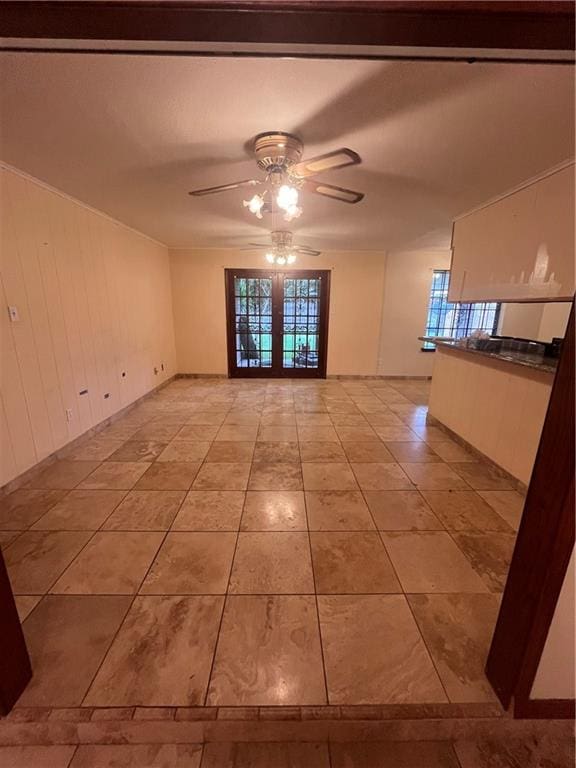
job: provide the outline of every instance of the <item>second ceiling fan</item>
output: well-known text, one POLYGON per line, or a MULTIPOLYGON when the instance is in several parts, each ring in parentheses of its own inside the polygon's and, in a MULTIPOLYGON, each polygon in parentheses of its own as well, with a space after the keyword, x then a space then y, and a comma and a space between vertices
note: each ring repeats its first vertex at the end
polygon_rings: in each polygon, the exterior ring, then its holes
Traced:
POLYGON ((294 264, 297 255, 310 256, 319 256, 321 252, 302 244, 298 245, 293 242, 293 233, 289 231, 281 230, 270 232, 271 240, 271 244, 267 243, 250 243, 248 247, 244 247, 240 250, 259 250, 264 251, 266 260, 271 264, 276 264, 281 266, 294 264))
POLYGON ((364 198, 364 194, 350 189, 325 183, 313 177, 319 173, 361 163, 361 157, 351 149, 343 148, 304 160, 302 156, 304 147, 302 141, 292 134, 277 131, 262 133, 255 137, 253 150, 258 167, 266 173, 265 179, 248 179, 208 188, 193 190, 189 194, 193 196, 203 196, 243 188, 254 188, 263 187, 250 200, 243 202, 246 207, 260 219, 264 213, 283 213, 285 220, 289 221, 299 216, 302 210, 298 205, 300 191, 309 192, 350 204, 358 203, 364 198))

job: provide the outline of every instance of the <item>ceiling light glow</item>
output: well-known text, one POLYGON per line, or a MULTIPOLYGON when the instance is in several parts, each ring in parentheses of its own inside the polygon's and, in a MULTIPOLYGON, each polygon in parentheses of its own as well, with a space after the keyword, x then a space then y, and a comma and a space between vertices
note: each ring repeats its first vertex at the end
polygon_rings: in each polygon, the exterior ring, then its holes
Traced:
POLYGON ((296 208, 298 203, 298 190, 294 187, 285 184, 280 187, 276 200, 279 207, 288 212, 289 209, 296 208))
POLYGON ((283 217, 285 221, 289 222, 298 217, 302 214, 302 208, 295 205, 288 207, 283 217))
POLYGON ((262 209, 264 205, 264 200, 262 196, 256 194, 249 200, 244 200, 243 203, 244 207, 248 207, 249 211, 254 214, 257 218, 262 219, 262 209))
POLYGON ((287 254, 284 252, 269 252, 265 254, 265 258, 268 263, 277 265, 278 266, 283 266, 287 264, 293 264, 296 260, 296 255, 292 253, 287 254))
POLYGON ((302 208, 298 206, 299 194, 298 189, 294 186, 287 184, 278 185, 284 177, 282 171, 272 170, 268 176, 268 182, 272 186, 260 194, 256 194, 249 200, 244 200, 243 205, 248 208, 251 213, 255 215, 258 219, 262 219, 264 213, 278 213, 282 215, 284 220, 289 222, 298 217, 302 214, 302 208))

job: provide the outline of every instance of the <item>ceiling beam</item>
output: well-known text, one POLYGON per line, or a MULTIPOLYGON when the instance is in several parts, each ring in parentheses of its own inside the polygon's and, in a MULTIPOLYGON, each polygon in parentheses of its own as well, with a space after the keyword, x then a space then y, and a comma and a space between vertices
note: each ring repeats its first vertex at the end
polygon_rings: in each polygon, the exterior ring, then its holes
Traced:
POLYGON ((150 50, 160 43, 270 44, 320 46, 371 46, 416 49, 422 48, 505 50, 534 54, 566 52, 566 56, 573 57, 575 42, 575 12, 573 2, 481 2, 430 0, 383 2, 372 0, 225 0, 176 2, 107 0, 101 1, 10 0, 2 2, 0 33, 6 47, 17 40, 84 41, 89 48, 89 41, 136 41, 149 43, 150 50))

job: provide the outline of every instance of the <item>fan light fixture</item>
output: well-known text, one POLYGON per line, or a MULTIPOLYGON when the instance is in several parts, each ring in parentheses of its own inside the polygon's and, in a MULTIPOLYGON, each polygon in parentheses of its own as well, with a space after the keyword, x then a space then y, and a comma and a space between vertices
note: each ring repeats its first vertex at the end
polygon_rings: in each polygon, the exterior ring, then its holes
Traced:
POLYGON ((272 252, 273 251, 266 253, 265 258, 268 263, 283 266, 287 264, 292 264, 296 261, 296 257, 294 253, 272 252))
POLYGON ((249 211, 254 214, 257 218, 262 219, 263 217, 262 213, 262 209, 265 203, 263 195, 256 194, 249 200, 244 200, 243 203, 244 207, 248 207, 249 211))
POLYGON ((300 216, 303 210, 298 205, 298 200, 299 198, 298 191, 295 187, 284 184, 280 188, 276 200, 278 207, 285 211, 284 220, 289 221, 300 216))
MULTIPOLYGON (((289 222, 300 216, 302 212, 302 208, 298 206, 299 193, 297 188, 283 183, 279 188, 278 192, 275 198, 275 203, 277 207, 283 213, 283 217, 285 221, 289 222)), ((250 200, 244 200, 242 205, 246 208, 259 219, 263 219, 263 213, 274 209, 270 206, 266 206, 266 198, 270 192, 266 189, 263 193, 254 195, 250 200)))
POLYGON ((242 250, 252 250, 255 248, 262 251, 267 262, 272 265, 276 264, 282 266, 286 264, 291 265, 296 261, 298 255, 311 256, 320 256, 320 251, 313 249, 308 246, 293 243, 293 232, 286 230, 275 230, 270 233, 271 237, 271 243, 259 242, 250 243, 242 250))

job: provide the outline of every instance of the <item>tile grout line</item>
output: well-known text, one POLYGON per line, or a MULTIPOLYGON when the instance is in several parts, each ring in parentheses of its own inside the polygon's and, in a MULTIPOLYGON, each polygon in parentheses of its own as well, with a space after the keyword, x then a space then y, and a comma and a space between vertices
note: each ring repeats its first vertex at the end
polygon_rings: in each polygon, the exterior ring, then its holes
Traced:
MULTIPOLYGON (((324 528, 310 530, 315 533, 333 533, 344 532, 348 533, 367 532, 376 530, 386 533, 418 534, 423 533, 440 533, 499 534, 505 536, 513 536, 515 532, 508 532, 495 529, 461 528, 427 528, 417 529, 395 528, 324 528)), ((200 528, 180 529, 174 529, 170 528, 118 528, 112 529, 90 528, 75 528, 71 529, 61 528, 39 529, 18 531, 18 534, 31 532, 36 533, 50 533, 59 532, 76 533, 80 532, 109 533, 179 532, 186 533, 233 533, 237 529, 223 529, 219 528, 211 529, 200 528)), ((305 532, 306 529, 274 529, 266 528, 262 529, 253 528, 241 532, 247 533, 290 532, 305 532)), ((216 490, 207 492, 244 493, 275 493, 292 492, 297 493, 302 491, 288 491, 272 489, 260 491, 242 491, 216 490)), ((304 493, 355 493, 362 492, 357 489, 352 489, 348 491, 307 491, 304 493)), ((400 491, 375 491, 376 493, 403 492, 414 493, 414 489, 400 489, 400 491)), ((199 490, 199 494, 205 491, 199 490)), ((142 491, 146 494, 150 491, 142 491)), ((149 492, 157 492, 153 490, 149 492)))
POLYGON ((453 753, 456 761, 455 766, 454 768, 465 768, 465 766, 463 766, 457 753, 454 740, 450 740, 450 746, 453 753))
MULTIPOLYGON (((64 595, 56 595, 60 597, 74 596, 87 597, 93 596, 100 597, 225 597, 228 592, 176 592, 152 594, 114 593, 87 593, 68 593, 64 595)), ((479 591, 460 593, 454 592, 370 592, 340 592, 318 593, 320 597, 329 597, 336 596, 343 597, 366 596, 426 595, 441 596, 464 595, 499 595, 503 593, 492 593, 479 591)), ((242 596, 247 597, 294 596, 292 597, 312 596, 315 592, 231 592, 230 597, 242 596)), ((43 597, 37 594, 21 594, 16 597, 23 597, 27 596, 38 597, 43 597)), ((303 531, 290 533, 306 533, 303 531)))
POLYGON ((67 768, 72 768, 73 762, 79 749, 80 746, 81 745, 77 744, 75 745, 69 761, 66 767, 67 768))
MULTIPOLYGON (((377 529, 379 537, 386 553, 397 580, 402 590, 402 595, 414 622, 432 665, 446 697, 446 702, 451 703, 451 701, 435 662, 426 642, 419 624, 416 619, 403 584, 391 557, 386 547, 385 541, 381 535, 381 532, 377 529)), ((370 513, 373 518, 372 513, 368 505, 367 504, 370 513)), ((374 524, 376 524, 374 517, 373 519, 374 524)))
MULTIPOLYGON (((240 518, 233 555, 231 561, 226 590, 223 597, 219 622, 209 671, 206 680, 206 689, 203 698, 203 706, 207 706, 207 702, 213 673, 223 620, 227 602, 229 585, 230 581, 238 542, 241 518, 240 518)), ((211 442, 212 446, 224 424, 226 419, 229 415, 232 407, 221 410, 224 414, 221 422, 217 425, 205 425, 208 426, 217 426, 217 430, 213 440, 211 442)), ((203 468, 207 464, 206 457, 209 453, 210 447, 204 457, 192 482, 188 494, 193 488, 194 484, 199 476, 203 468)), ((244 502, 245 504, 246 491, 244 489, 244 502)))
POLYGON ((134 606, 140 590, 156 558, 158 553, 166 538, 167 532, 165 534, 149 564, 144 575, 139 584, 125 613, 103 655, 100 663, 86 688, 81 703, 81 707, 89 694, 91 689, 111 650, 121 630, 124 625, 129 614, 134 606))
MULTIPOLYGON (((447 532, 453 542, 474 571, 482 581, 487 588, 488 592, 485 594, 495 594, 487 583, 483 576, 479 571, 455 538, 453 534, 456 533, 494 533, 489 531, 461 530, 462 531, 447 530, 447 532)), ((507 566, 507 571, 509 570, 510 564, 509 562, 507 566)), ((499 532, 502 536, 502 532, 499 532)), ((504 535, 510 535, 509 533, 504 535)))
MULTIPOLYGON (((53 582, 51 582, 49 587, 45 590, 43 600, 47 595, 51 594, 51 591, 59 580, 64 574, 68 569, 76 560, 92 540, 97 532, 93 530, 90 535, 84 544, 77 553, 68 563, 62 570, 53 582)), ((76 489, 83 480, 80 480, 73 488, 69 489, 69 492, 76 489)), ((67 494, 62 498, 66 498, 67 494)))
POLYGON ((303 496, 307 530, 307 536, 308 540, 314 589, 314 597, 316 609, 316 615, 323 674, 326 704, 330 706, 330 700, 326 664, 322 634, 316 579, 311 534, 308 515, 308 507, 306 497, 306 493, 303 489, 303 496))
POLYGON ((133 606, 137 595, 134 594, 130 603, 127 607, 123 617, 118 626, 104 652, 102 658, 88 684, 86 687, 79 706, 82 708, 86 699, 89 694, 98 674, 105 662, 111 649, 119 634, 122 627, 123 627, 127 617, 133 606))
MULTIPOLYGON (((64 568, 55 580, 44 593, 43 597, 52 594, 67 594, 65 593, 52 593, 52 590, 60 579, 73 565, 95 537, 98 532, 100 532, 100 528, 96 529, 89 529, 84 531, 84 529, 73 529, 69 531, 58 529, 55 530, 51 529, 45 531, 46 533, 55 532, 88 532, 92 534, 74 557, 64 568)), ((82 479, 77 485, 70 489, 60 501, 62 501, 69 496, 72 491, 77 490, 86 490, 77 488, 83 481, 82 479)), ((122 500, 118 503, 114 509, 119 505, 130 491, 126 491, 122 500)), ((101 489, 104 490, 117 490, 121 491, 126 489, 101 489)), ((94 471, 100 468, 104 462, 102 462, 94 471)), ((113 509, 106 519, 107 520, 114 511, 113 509)), ((28 531, 33 530, 30 527, 28 531)), ((43 529, 34 529, 40 531, 43 529)), ((53 506, 49 511, 51 511, 53 506)))
POLYGON ((451 704, 455 703, 451 699, 442 677, 440 674, 438 667, 433 655, 430 650, 422 629, 418 621, 411 604, 408 595, 413 593, 405 593, 404 595, 406 604, 416 626, 430 660, 446 697, 446 703, 451 704))
MULTIPOLYGON (((229 595, 230 584, 232 576, 240 534, 241 526, 245 508, 247 489, 243 491, 244 496, 241 514, 238 523, 238 528, 236 532, 236 538, 233 555, 232 555, 226 588, 222 604, 222 608, 216 636, 210 669, 207 678, 206 690, 203 699, 203 706, 208 706, 208 699, 219 645, 224 617, 228 601, 229 595)), ((249 477, 248 475, 247 486, 249 482, 249 477)))

